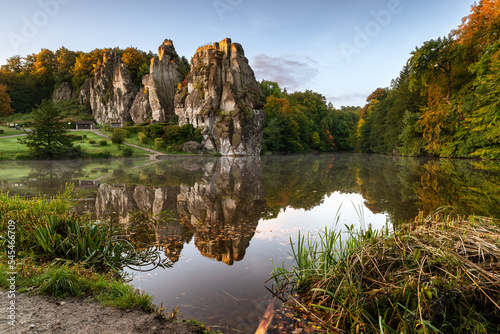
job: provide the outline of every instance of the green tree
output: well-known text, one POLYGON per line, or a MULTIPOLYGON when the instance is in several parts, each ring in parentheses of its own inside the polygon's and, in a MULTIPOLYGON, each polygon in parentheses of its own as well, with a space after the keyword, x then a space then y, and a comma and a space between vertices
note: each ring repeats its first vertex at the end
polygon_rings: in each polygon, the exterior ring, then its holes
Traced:
MULTIPOLYGON (((181 75, 181 80, 184 80, 190 72, 190 66, 189 62, 185 56, 182 56, 179 61, 179 67, 181 75)), ((149 66, 148 68, 148 74, 149 72, 149 66)))
POLYGON ((53 103, 49 100, 44 100, 37 109, 33 110, 33 125, 31 131, 27 133, 27 136, 17 139, 21 144, 25 144, 29 149, 32 156, 37 159, 50 159, 73 158, 83 156, 80 147, 75 147, 71 139, 65 134, 68 132, 67 125, 63 123, 61 118, 53 106, 53 103))

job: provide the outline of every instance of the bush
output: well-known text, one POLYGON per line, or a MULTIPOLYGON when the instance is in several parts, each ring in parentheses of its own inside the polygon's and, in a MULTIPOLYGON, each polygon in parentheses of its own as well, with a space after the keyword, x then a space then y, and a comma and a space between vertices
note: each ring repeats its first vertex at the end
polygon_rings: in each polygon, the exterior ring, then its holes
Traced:
POLYGON ((102 139, 104 140, 100 140, 99 143, 101 146, 106 146, 108 142, 106 141, 108 140, 102 139))
POLYGON ((138 135, 139 142, 142 144, 147 144, 148 140, 148 138, 144 132, 139 132, 138 135))
POLYGON ((133 149, 130 147, 126 147, 122 149, 122 156, 125 157, 131 157, 133 154, 133 149))
POLYGON ((103 130, 106 132, 111 132, 111 127, 109 125, 105 125, 104 127, 103 125, 103 130))
POLYGON ((155 146, 156 147, 160 149, 163 149, 165 146, 165 141, 161 138, 156 138, 154 142, 155 146))
POLYGON ((4 130, 2 129, 0 129, 0 134, 3 134, 4 132, 4 130))
POLYGON ((82 139, 86 139, 87 137, 87 136, 85 133, 83 136, 82 134, 82 139))
POLYGON ((130 136, 130 133, 124 129, 120 128, 116 128, 113 130, 113 134, 111 136, 111 141, 116 144, 122 144, 124 140, 130 136))
POLYGON ((126 130, 130 133, 146 132, 147 131, 147 127, 145 126, 130 126, 129 128, 128 126, 126 130))
POLYGON ((91 139, 87 141, 89 142, 87 143, 91 144, 95 144, 96 142, 96 141, 91 139))
POLYGON ((151 138, 155 139, 164 135, 165 131, 165 126, 161 124, 151 124, 148 128, 148 133, 151 138))

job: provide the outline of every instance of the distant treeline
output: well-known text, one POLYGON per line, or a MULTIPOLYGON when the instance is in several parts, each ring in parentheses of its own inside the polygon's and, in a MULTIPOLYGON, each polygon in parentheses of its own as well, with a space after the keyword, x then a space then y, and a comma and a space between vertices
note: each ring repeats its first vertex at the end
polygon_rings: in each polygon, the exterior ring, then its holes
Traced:
MULTIPOLYGON (((40 104, 43 99, 51 99, 55 89, 64 82, 70 83, 77 93, 86 79, 94 77, 94 68, 102 66, 103 54, 108 51, 115 51, 119 53, 127 67, 133 82, 139 89, 142 84, 142 78, 145 74, 149 74, 151 58, 157 56, 150 51, 147 53, 134 47, 129 47, 125 49, 113 48, 96 49, 90 52, 72 51, 62 47, 54 52, 44 48, 37 54, 33 53, 24 57, 17 55, 7 59, 7 64, 0 67, 0 84, 4 89, 0 89, 0 101, 5 98, 6 93, 10 99, 11 112, 20 113, 28 113, 40 104)), ((183 77, 187 76, 190 70, 189 62, 184 56, 180 58, 180 70, 183 77)), ((0 114, 8 115, 0 104, 0 114)))

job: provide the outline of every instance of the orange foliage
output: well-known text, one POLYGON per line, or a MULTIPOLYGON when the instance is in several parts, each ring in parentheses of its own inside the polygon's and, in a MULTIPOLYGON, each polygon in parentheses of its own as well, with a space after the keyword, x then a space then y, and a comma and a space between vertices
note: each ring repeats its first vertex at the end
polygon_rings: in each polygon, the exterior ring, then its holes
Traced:
POLYGON ((500 0, 480 0, 478 5, 476 2, 472 7, 472 11, 470 15, 462 19, 462 23, 459 28, 453 31, 453 34, 458 37, 458 41, 471 49, 473 49, 477 52, 494 43, 500 38, 499 34, 500 30, 500 0))
POLYGON ((3 116, 7 116, 14 111, 11 107, 10 102, 11 104, 11 99, 7 92, 8 87, 6 85, 0 84, 0 112, 3 116))

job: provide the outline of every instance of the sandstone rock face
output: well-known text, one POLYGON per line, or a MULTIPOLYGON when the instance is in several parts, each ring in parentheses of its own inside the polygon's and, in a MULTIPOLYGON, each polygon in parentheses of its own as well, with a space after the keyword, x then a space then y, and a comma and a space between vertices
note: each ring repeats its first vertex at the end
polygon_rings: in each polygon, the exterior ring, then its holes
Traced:
POLYGON ((179 125, 192 124, 196 127, 204 127, 204 145, 206 149, 226 155, 259 155, 262 144, 262 133, 265 122, 265 115, 263 108, 265 101, 248 61, 240 44, 233 43, 227 38, 221 42, 199 48, 191 61, 191 71, 186 80, 184 86, 175 94, 175 112, 179 119, 179 125))
POLYGON ((145 88, 138 93, 135 99, 130 113, 134 123, 139 123, 151 118, 157 122, 178 122, 174 112, 174 97, 177 89, 177 85, 181 82, 181 75, 179 69, 179 57, 175 50, 171 40, 165 40, 158 50, 158 56, 151 59, 150 74, 143 77, 142 82, 145 88))
POLYGON ((93 116, 97 123, 106 124, 113 122, 122 123, 131 120, 129 112, 137 92, 137 88, 135 87, 125 64, 123 64, 121 57, 118 52, 110 51, 104 53, 102 65, 95 68, 94 73, 94 78, 90 81, 89 98, 93 116))
POLYGON ((55 89, 52 98, 53 102, 58 102, 75 98, 76 97, 76 93, 73 87, 70 83, 66 82, 63 82, 55 89))

